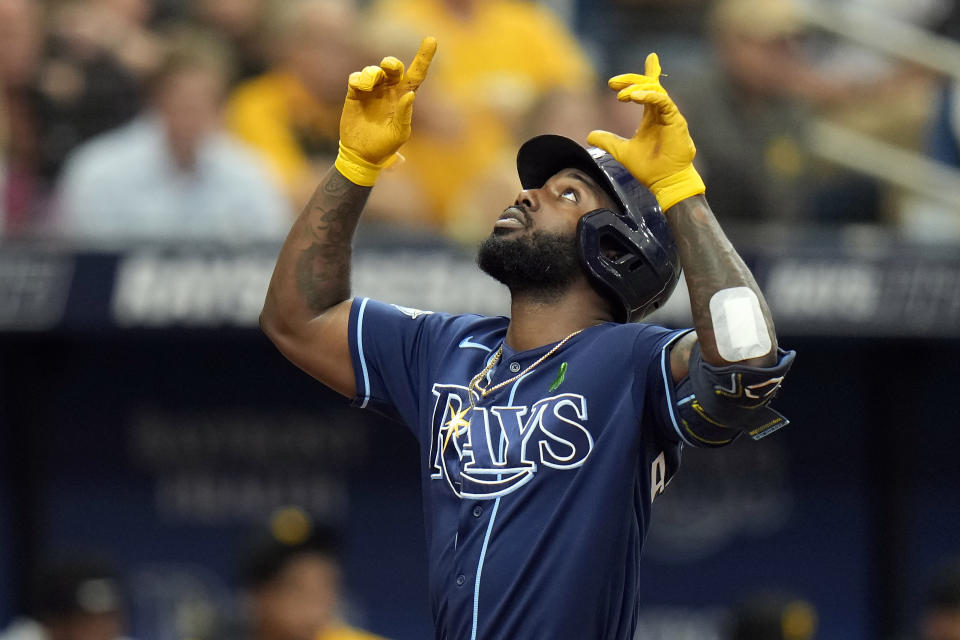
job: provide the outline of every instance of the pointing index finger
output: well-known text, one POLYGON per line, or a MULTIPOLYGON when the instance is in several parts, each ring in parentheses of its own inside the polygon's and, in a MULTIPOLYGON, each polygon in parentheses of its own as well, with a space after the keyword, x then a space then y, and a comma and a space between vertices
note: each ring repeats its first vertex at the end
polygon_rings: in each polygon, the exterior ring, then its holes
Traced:
POLYGON ((654 51, 648 55, 645 61, 645 70, 644 75, 657 80, 661 74, 661 68, 658 56, 654 51))
POLYGON ((414 91, 418 88, 425 78, 428 70, 437 48, 437 42, 436 38, 431 36, 424 38, 413 61, 411 63, 405 79, 406 81, 406 89, 409 91, 414 91))

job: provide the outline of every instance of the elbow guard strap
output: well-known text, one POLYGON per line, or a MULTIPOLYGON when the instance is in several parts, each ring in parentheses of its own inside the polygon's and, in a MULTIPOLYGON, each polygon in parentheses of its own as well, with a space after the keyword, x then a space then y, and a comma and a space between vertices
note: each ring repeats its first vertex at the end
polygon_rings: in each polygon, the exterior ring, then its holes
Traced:
POLYGON ((787 425, 789 420, 768 406, 794 361, 795 352, 778 349, 779 360, 776 365, 766 368, 735 364, 723 366, 714 366, 703 361, 698 343, 691 352, 689 376, 679 383, 676 390, 676 407, 683 438, 694 445, 714 447, 728 444, 746 431, 755 441, 787 425))

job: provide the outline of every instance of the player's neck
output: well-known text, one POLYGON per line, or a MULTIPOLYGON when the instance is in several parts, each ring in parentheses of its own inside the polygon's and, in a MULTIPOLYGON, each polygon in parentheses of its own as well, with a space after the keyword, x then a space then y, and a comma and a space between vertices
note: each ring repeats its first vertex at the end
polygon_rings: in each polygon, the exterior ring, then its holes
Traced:
POLYGON ((508 346, 516 351, 525 351, 560 341, 575 331, 613 320, 604 300, 584 281, 574 285, 567 291, 550 300, 545 300, 534 297, 513 295, 511 301, 511 318, 505 341, 508 346))

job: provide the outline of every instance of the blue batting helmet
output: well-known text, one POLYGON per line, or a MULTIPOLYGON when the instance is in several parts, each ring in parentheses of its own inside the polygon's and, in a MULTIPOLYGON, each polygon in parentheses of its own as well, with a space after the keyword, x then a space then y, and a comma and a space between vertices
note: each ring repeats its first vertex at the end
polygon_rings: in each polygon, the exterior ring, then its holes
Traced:
POLYGON ((542 135, 530 139, 521 146, 517 158, 518 173, 523 189, 540 188, 556 173, 567 168, 576 168, 591 176, 613 199, 620 207, 619 211, 600 209, 584 214, 578 224, 578 240, 580 259, 594 288, 611 302, 615 316, 619 322, 636 321, 660 307, 671 295, 678 281, 681 270, 673 235, 654 195, 607 152, 596 147, 584 148, 571 139, 556 135, 542 135))

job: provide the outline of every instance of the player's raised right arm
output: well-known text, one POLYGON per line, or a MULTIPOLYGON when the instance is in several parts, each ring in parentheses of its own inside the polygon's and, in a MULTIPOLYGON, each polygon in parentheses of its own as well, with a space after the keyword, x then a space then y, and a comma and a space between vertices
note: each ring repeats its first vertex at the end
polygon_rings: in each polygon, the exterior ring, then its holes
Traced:
POLYGON ((436 49, 436 39, 429 37, 424 40, 408 71, 398 59, 391 57, 350 76, 340 126, 340 147, 337 159, 294 224, 280 252, 267 293, 260 319, 261 328, 282 353, 296 365, 336 391, 351 398, 356 392, 348 339, 350 301, 350 267, 353 235, 362 210, 380 170, 392 161, 398 149, 409 138, 415 91, 423 80, 436 49))

